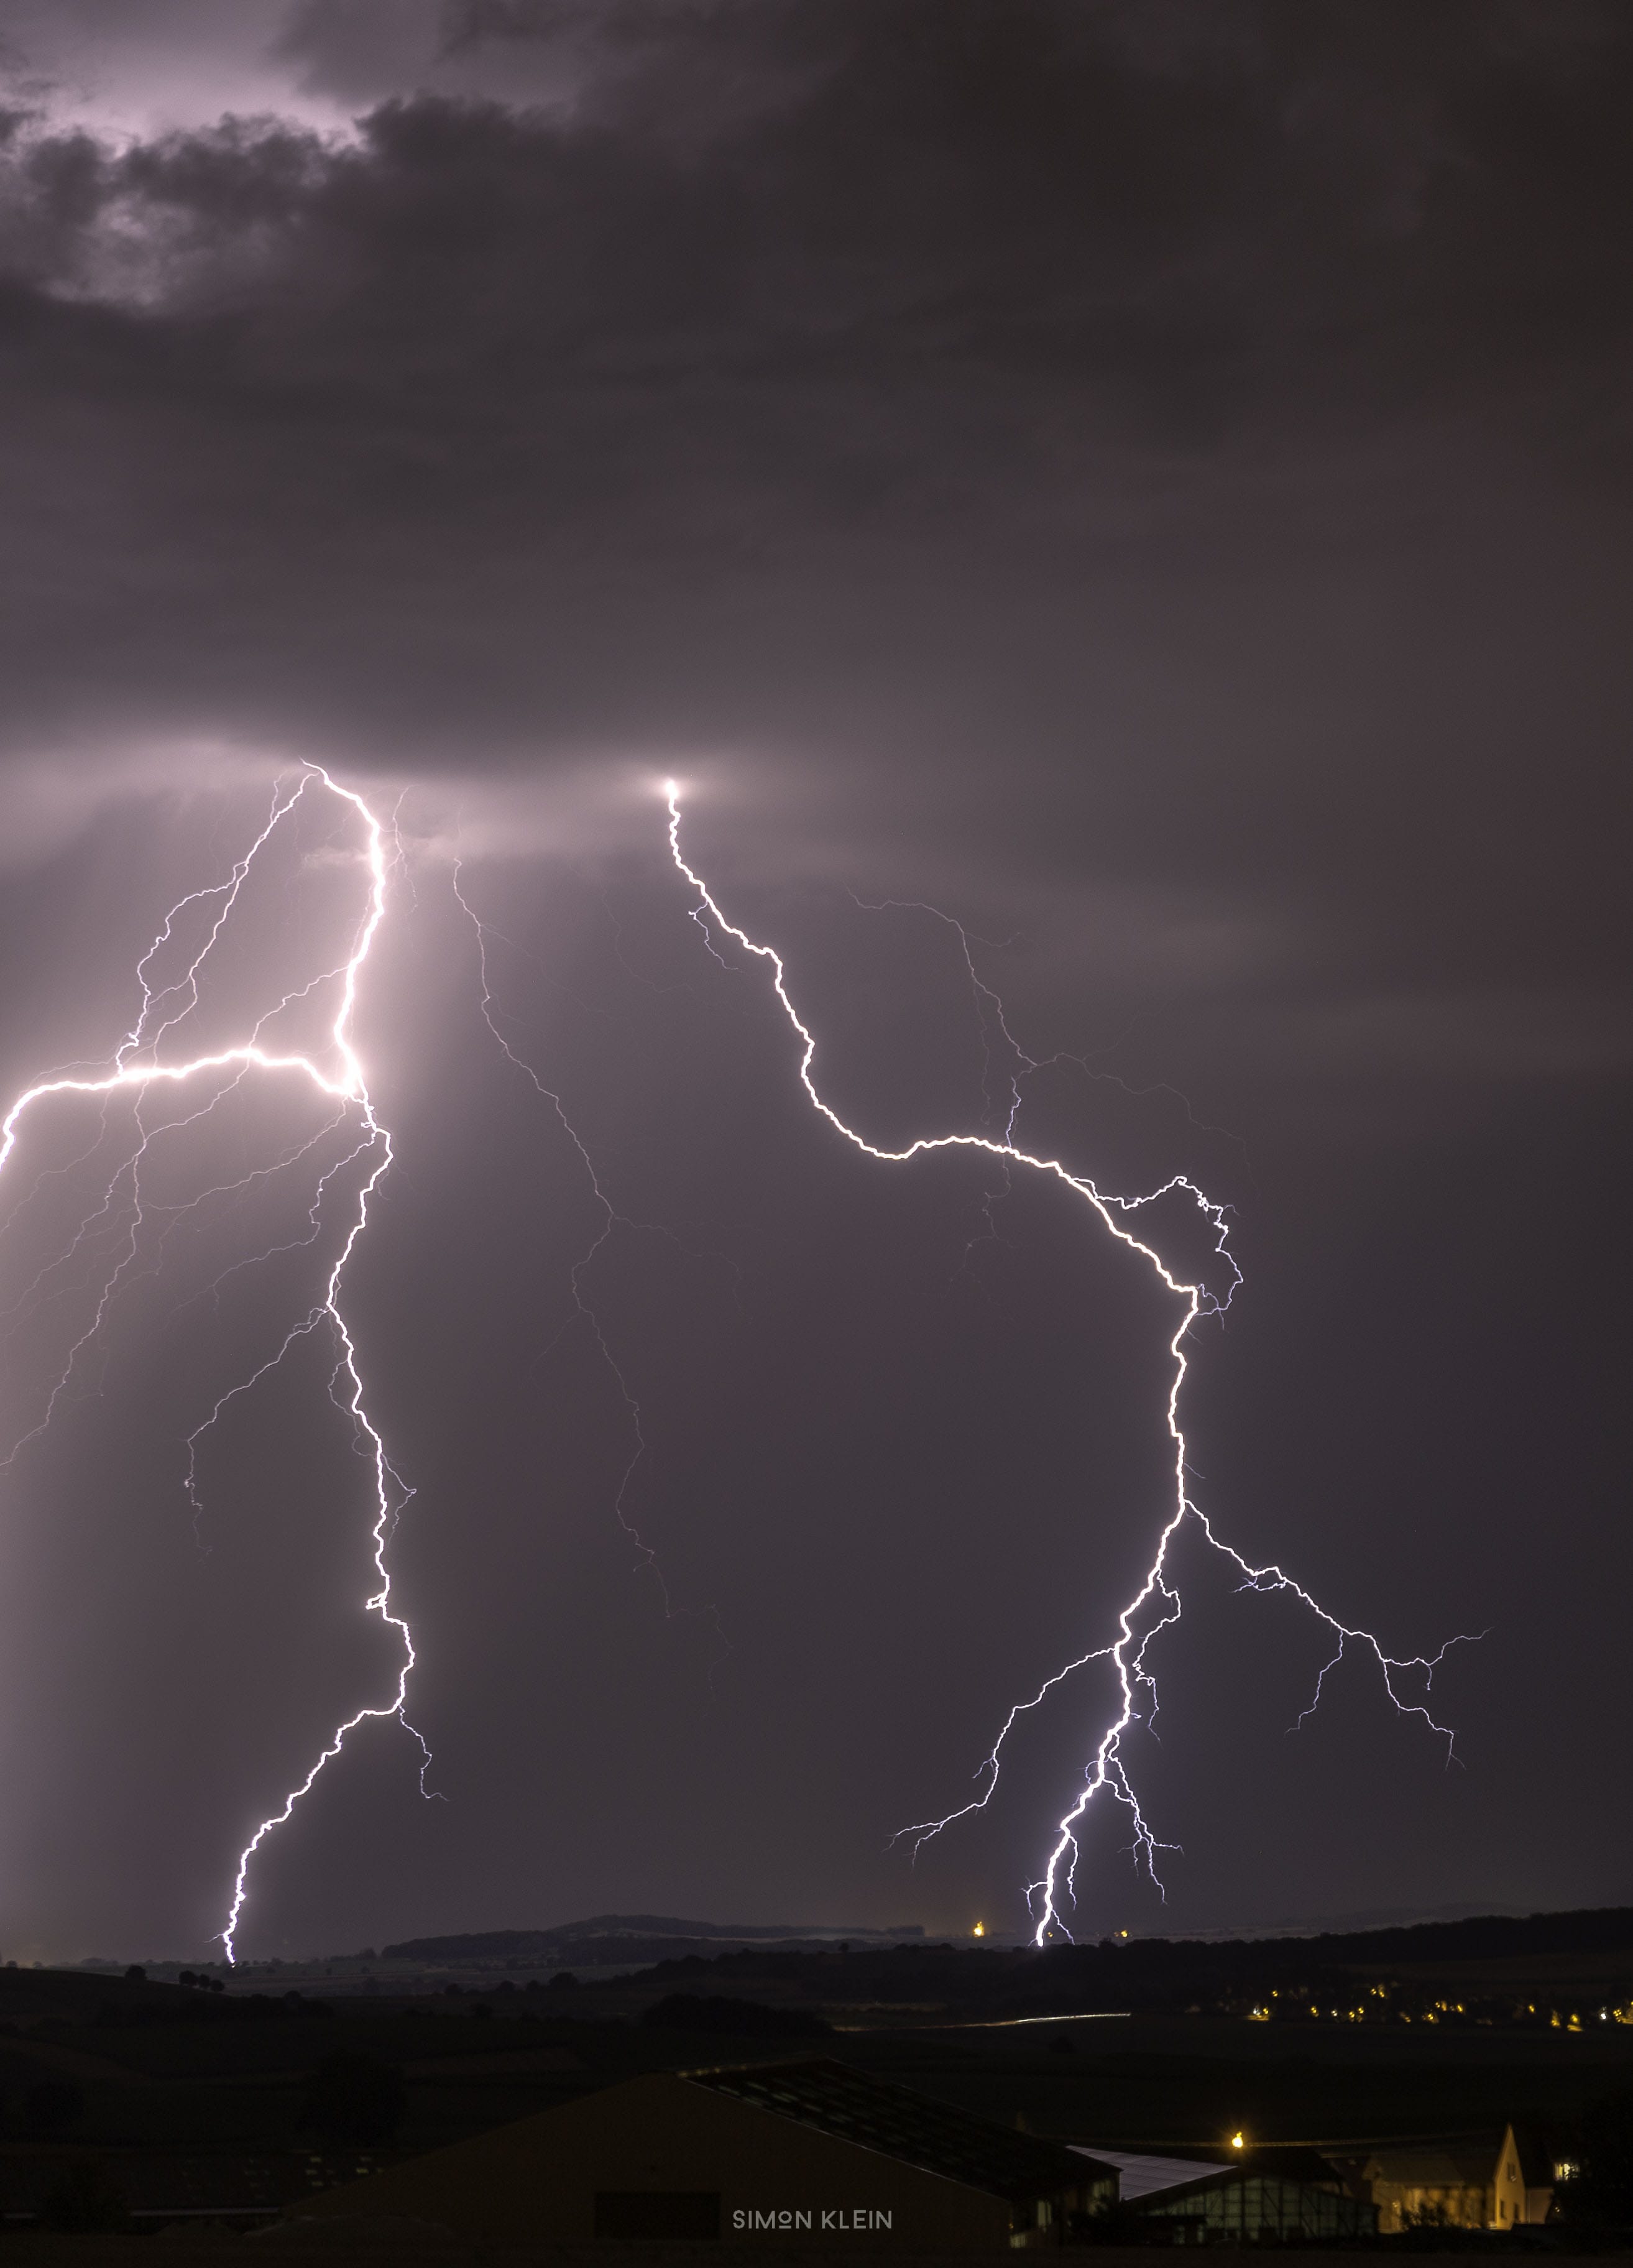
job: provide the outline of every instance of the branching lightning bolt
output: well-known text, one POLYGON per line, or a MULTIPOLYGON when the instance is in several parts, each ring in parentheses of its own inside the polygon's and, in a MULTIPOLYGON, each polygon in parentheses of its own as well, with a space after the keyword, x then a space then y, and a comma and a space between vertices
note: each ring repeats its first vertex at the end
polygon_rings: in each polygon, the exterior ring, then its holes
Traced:
MULTIPOLYGON (((341 1305, 344 1278, 394 1158, 392 1137, 377 1115, 352 1032, 362 973, 386 916, 388 873, 385 828, 361 797, 310 763, 293 786, 279 786, 262 828, 224 881, 188 894, 173 905, 136 968, 140 1011, 103 1073, 63 1071, 26 1089, 0 1122, 0 1172, 11 1158, 28 1113, 47 1098, 70 1094, 99 1102, 102 1128, 88 1149, 54 1174, 86 1162, 103 1144, 112 1100, 130 1096, 137 1143, 61 1259, 102 1242, 125 1215, 90 1326, 74 1341, 38 1421, 0 1462, 7 1465, 48 1427, 114 1302, 138 1273, 148 1209, 142 1166, 158 1135, 195 1123, 252 1074, 304 1082, 331 1107, 319 1132, 242 1180, 199 1193, 185 1205, 150 1208, 170 1217, 159 1248, 185 1211, 290 1167, 348 1125, 348 1145, 320 1175, 308 1213, 309 1233, 235 1264, 240 1268, 319 1241, 327 1205, 350 1167, 360 1167, 350 1213, 317 1301, 251 1374, 226 1390, 188 1438, 186 1491, 198 1519, 197 1450, 230 1404, 252 1392, 299 1344, 327 1332, 335 1351, 329 1389, 371 1473, 372 1589, 364 1607, 393 1631, 401 1656, 391 1693, 337 1725, 305 1777, 252 1834, 239 1855, 221 1942, 232 1962, 255 1853, 303 1800, 357 1728, 369 1719, 398 1719, 420 1748, 422 1792, 430 1750, 405 1713, 416 1651, 408 1621, 393 1608, 386 1552, 410 1491, 396 1473, 368 1406, 357 1344, 341 1305), (252 1025, 247 1038, 182 1060, 167 1060, 167 1043, 199 1005, 201 971, 227 929, 256 860, 305 795, 314 789, 333 797, 363 824, 369 891, 347 958, 286 995, 252 1025), (262 1042, 268 1025, 328 982, 340 987, 327 1051, 281 1052, 262 1042), (158 982, 158 964, 188 909, 209 909, 204 940, 179 979, 158 982), (141 1110, 147 1095, 197 1084, 204 1097, 191 1115, 151 1129, 141 1110)), ((1276 1564, 1256 1565, 1220 1535, 1187 1492, 1186 1445, 1179 1418, 1189 1333, 1201 1315, 1222 1313, 1242 1278, 1229 1249, 1225 1211, 1183 1174, 1140 1197, 1119 1197, 1016 1141, 1024 1079, 1041 1067, 1015 1043, 997 996, 978 976, 964 931, 954 922, 980 1006, 984 1047, 989 1019, 1013 1055, 1003 1131, 923 1136, 896 1150, 868 1142, 824 1101, 813 1075, 818 1042, 794 1006, 782 957, 732 922, 681 851, 680 791, 670 786, 668 841, 674 865, 698 899, 693 912, 710 953, 725 967, 711 930, 769 967, 777 1000, 801 1046, 798 1076, 813 1108, 843 1140, 878 1161, 899 1164, 938 1150, 963 1150, 1054 1179, 1089 1206, 1107 1230, 1149 1266, 1179 1303, 1166 1418, 1173 1452, 1174 1495, 1144 1581, 1116 1617, 1117 1636, 1059 1668, 1011 1711, 975 1778, 986 1783, 967 1806, 901 1831, 918 1847, 991 1800, 1011 1732, 1053 1690, 1092 1662, 1110 1663, 1119 1697, 1027 1899, 1038 1941, 1064 1926, 1061 1901, 1074 1903, 1080 1826, 1099 1796, 1122 1806, 1132 1822, 1135 1854, 1156 1884, 1162 1844, 1143 1811, 1124 1755, 1125 1735, 1157 1713, 1151 1648, 1183 1611, 1170 1564, 1174 1543, 1188 1522, 1238 1572, 1242 1590, 1290 1593, 1335 1641, 1298 1723, 1319 1705, 1327 1676, 1352 1646, 1372 1658, 1396 1711, 1418 1719, 1452 1749, 1452 1734, 1427 1706, 1434 1672, 1459 1638, 1431 1656, 1391 1657, 1371 1632, 1343 1624, 1276 1564), (1176 1195, 1189 1199, 1207 1221, 1231 1280, 1223 1298, 1174 1272, 1132 1223, 1144 1208, 1176 1195), (1421 1677, 1424 1700, 1411 1699, 1396 1681, 1421 1677)), ((579 1153, 603 1213, 603 1228, 572 1271, 573 1299, 614 1373, 631 1420, 635 1450, 618 1491, 617 1516, 651 1565, 653 1557, 625 1516, 624 1496, 644 1449, 640 1411, 581 1288, 581 1277, 620 1220, 559 1098, 503 1037, 488 983, 485 927, 460 894, 457 871, 453 888, 478 934, 484 1017, 508 1057, 551 1105, 579 1153)), ((52 1271, 48 1267, 21 1296, 27 1303, 52 1271)))
MULTIPOLYGON (((1165 1418, 1173 1452, 1174 1496, 1144 1581, 1116 1617, 1117 1637, 1055 1671, 1031 1697, 1014 1705, 976 1777, 987 1783, 969 1803, 945 1815, 904 1829, 915 1849, 988 1804, 998 1784, 1004 1746, 1019 1721, 1069 1677, 1095 1660, 1111 1664, 1120 1699, 1086 1765, 1082 1790, 1058 1822, 1040 1878, 1026 1889, 1037 1944, 1056 1932, 1070 1937, 1062 1901, 1075 1906, 1080 1827, 1098 1797, 1119 1803, 1129 1815, 1136 1859, 1161 1892, 1158 1853, 1176 1847, 1160 1841, 1142 1808, 1123 1754, 1124 1738, 1136 1724, 1149 1725, 1156 1712, 1156 1686, 1148 1658, 1153 1641, 1181 1619, 1181 1600, 1169 1566, 1174 1543, 1188 1522, 1238 1571, 1244 1591, 1288 1594, 1307 1609, 1335 1643, 1298 1723, 1319 1705, 1326 1679, 1352 1646, 1372 1659, 1396 1712, 1420 1719, 1453 1755, 1453 1733, 1396 1684, 1407 1675, 1421 1677, 1425 1696, 1450 1647, 1473 1639, 1455 1637, 1432 1656, 1391 1657, 1372 1632, 1342 1623, 1277 1565, 1256 1565, 1223 1538, 1188 1494, 1186 1447, 1179 1409, 1188 1368, 1185 1343, 1200 1316, 1222 1313, 1243 1278, 1228 1248, 1227 1213, 1188 1178, 1177 1174, 1143 1197, 1111 1196, 1059 1160, 1026 1151, 1014 1138, 1023 1096, 1013 1076, 1004 1134, 957 1133, 916 1138, 898 1150, 876 1145, 846 1123, 823 1098, 812 1074, 818 1042, 792 1002, 782 956, 732 922, 681 851, 680 788, 667 783, 668 839, 673 864, 698 899, 692 914, 717 960, 710 926, 768 967, 776 996, 801 1046, 798 1077, 813 1108, 845 1141, 881 1163, 901 1163, 940 1151, 966 1150, 1055 1179, 1089 1205, 1113 1237, 1144 1259, 1181 1307, 1169 1349, 1173 1366, 1165 1418), (1201 1282, 1182 1280, 1128 1222, 1144 1208, 1177 1192, 1190 1197, 1214 1231, 1214 1250, 1231 1270, 1230 1287, 1219 1300, 1201 1282)), ((960 927, 967 964, 985 1017, 989 1012, 1026 1071, 1039 1068, 1013 1042, 996 997, 978 976, 960 927)))
MULTIPOLYGON (((107 1101, 123 1092, 133 1097, 138 1140, 135 1153, 111 1182, 98 1218, 113 1215, 121 1183, 129 1183, 129 1218, 120 1257, 107 1278, 91 1324, 74 1344, 39 1423, 15 1445, 6 1463, 48 1426, 83 1350, 94 1339, 136 1261, 143 1215, 140 1164, 155 1136, 141 1121, 141 1100, 152 1090, 209 1083, 210 1073, 230 1074, 182 1126, 209 1115, 224 1094, 254 1072, 304 1081, 335 1107, 325 1127, 267 1171, 281 1171, 349 1118, 357 1140, 320 1177, 311 1210, 311 1243, 320 1234, 323 1206, 347 1166, 364 1161, 352 1212, 316 1304, 251 1375, 224 1393, 189 1439, 186 1490, 197 1515, 197 1445, 228 1408, 274 1371, 295 1345, 327 1329, 336 1350, 330 1393, 351 1422, 354 1441, 371 1473, 373 1588, 364 1607, 392 1631, 401 1654, 390 1697, 360 1709, 335 1728, 313 1764, 276 1811, 260 1822, 239 1855, 221 1942, 232 1963, 254 1857, 270 1834, 287 1821, 356 1727, 372 1719, 400 1720, 420 1747, 422 1791, 431 1752, 406 1717, 407 1689, 416 1659, 409 1624, 393 1608, 386 1552, 397 1518, 411 1494, 393 1469, 382 1434, 369 1413, 356 1341, 340 1303, 346 1270, 369 1223, 371 1204, 394 1160, 391 1135, 377 1115, 352 1033, 362 972, 386 917, 388 869, 384 828, 361 796, 310 762, 294 784, 276 790, 263 828, 224 882, 190 893, 173 905, 136 969, 141 1011, 114 1054, 113 1070, 94 1077, 66 1072, 40 1080, 17 1098, 0 1125, 0 1171, 12 1156, 27 1112, 47 1097, 73 1094, 107 1101), (363 823, 367 899, 346 960, 289 993, 256 1020, 246 1040, 180 1061, 164 1060, 165 1042, 199 1005, 201 971, 227 927, 256 860, 302 798, 314 788, 335 799, 363 823), (327 982, 339 983, 339 1004, 329 1031, 329 1059, 268 1049, 261 1035, 277 1015, 327 982), (155 968, 188 909, 210 909, 203 942, 179 980, 158 984, 155 968)), ((85 1223, 70 1251, 90 1233, 85 1223)))

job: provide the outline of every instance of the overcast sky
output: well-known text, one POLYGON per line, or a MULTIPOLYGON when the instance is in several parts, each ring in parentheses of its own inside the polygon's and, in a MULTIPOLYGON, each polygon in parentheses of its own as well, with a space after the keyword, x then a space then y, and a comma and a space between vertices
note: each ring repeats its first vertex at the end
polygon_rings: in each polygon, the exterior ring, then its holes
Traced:
MULTIPOLYGON (((894 1830, 958 1806, 1011 1705, 1114 1631, 1166 1513, 1170 1300, 1066 1192, 961 1160, 877 1166, 814 1117, 765 970, 704 940, 666 853, 658 781, 683 780, 688 850, 735 920, 782 951, 828 1097, 874 1143, 1002 1128, 1010 1060, 973 991, 951 915, 1031 1057, 1019 1138, 1122 1194, 1185 1171, 1228 1206, 1245 1287, 1189 1345, 1191 1492, 1224 1534, 1407 1655, 1470 1631, 1436 1683, 1457 1762, 1353 1660, 1291 1737, 1329 1646, 1287 1602, 1236 1596, 1220 1563, 1181 1541, 1185 1622, 1157 1642, 1164 1714, 1125 1749, 1168 1853, 1166 1915, 1110 1818, 1088 1837, 1077 1929, 1195 1927, 1387 1911, 1633 1900, 1624 1309, 1631 26, 1611 0, 0 0, 0 1072, 7 1098, 60 1063, 106 1064, 137 1011, 136 965, 173 900, 226 873, 305 760, 396 818, 389 912, 360 995, 356 1036, 397 1154, 344 1301, 407 1505, 389 1560, 419 1653, 409 1712, 436 1754, 427 1805, 401 1727, 364 1728, 257 1860, 243 1944, 265 1955, 618 1911, 1010 1928, 1113 1704, 1103 1672, 1081 1671, 1028 1719, 998 1799, 910 1861, 894 1830), (577 1141, 486 1025, 473 912, 485 924, 495 1021, 565 1110, 577 1141)), ((327 1242, 240 1268, 305 1230, 321 1123, 253 1087, 156 1157, 155 1207, 251 1175, 238 1197, 150 1217, 50 1422, 4 1469, 0 1954, 204 1953, 245 1839, 396 1664, 365 1614, 367 1488, 307 1341, 208 1438, 189 1506, 186 1439, 307 1310, 327 1242)), ((123 1118, 55 1104, 7 1167, 5 1449, 34 1426, 129 1236, 123 1118)), ((342 954, 360 904, 359 834, 308 799, 246 899, 197 1027, 230 1035, 342 954)))

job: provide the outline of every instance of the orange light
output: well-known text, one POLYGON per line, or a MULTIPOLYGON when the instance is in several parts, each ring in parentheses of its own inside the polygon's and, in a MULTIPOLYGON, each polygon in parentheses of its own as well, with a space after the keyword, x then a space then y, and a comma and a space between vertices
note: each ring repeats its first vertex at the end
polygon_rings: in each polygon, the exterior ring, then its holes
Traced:
POLYGON ((1235 2150, 1242 2150, 1245 2146, 1245 2136, 1243 2132, 1238 2132, 1232 2136, 1230 2146, 1235 2150))
POLYGON ((973 1935, 977 1938, 984 1937, 985 1930, 984 1924, 977 1921, 973 1929, 973 1935))

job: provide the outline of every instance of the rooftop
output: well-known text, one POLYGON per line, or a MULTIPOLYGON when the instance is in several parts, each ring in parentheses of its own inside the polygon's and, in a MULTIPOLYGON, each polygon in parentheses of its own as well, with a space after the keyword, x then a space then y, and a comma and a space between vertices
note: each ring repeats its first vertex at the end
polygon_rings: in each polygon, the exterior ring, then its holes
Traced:
POLYGON ((1007 2198, 1048 2197, 1114 2176, 1111 2163, 999 2124, 822 2058, 783 2064, 686 2073, 689 2080, 929 2171, 1007 2198))

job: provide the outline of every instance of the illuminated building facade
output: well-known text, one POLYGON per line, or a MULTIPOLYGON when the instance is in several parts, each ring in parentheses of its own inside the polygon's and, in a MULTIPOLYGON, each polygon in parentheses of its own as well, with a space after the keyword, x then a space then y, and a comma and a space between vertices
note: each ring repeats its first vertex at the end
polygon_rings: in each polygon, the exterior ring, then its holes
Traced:
POLYGON ((1546 2221, 1553 2197, 1554 2165, 1522 2150, 1512 2124, 1497 2139, 1490 2133, 1447 2137, 1382 2146, 1351 2162, 1355 2176, 1379 2209, 1379 2229, 1387 2234, 1415 2227, 1445 2226, 1495 2230, 1546 2221))

